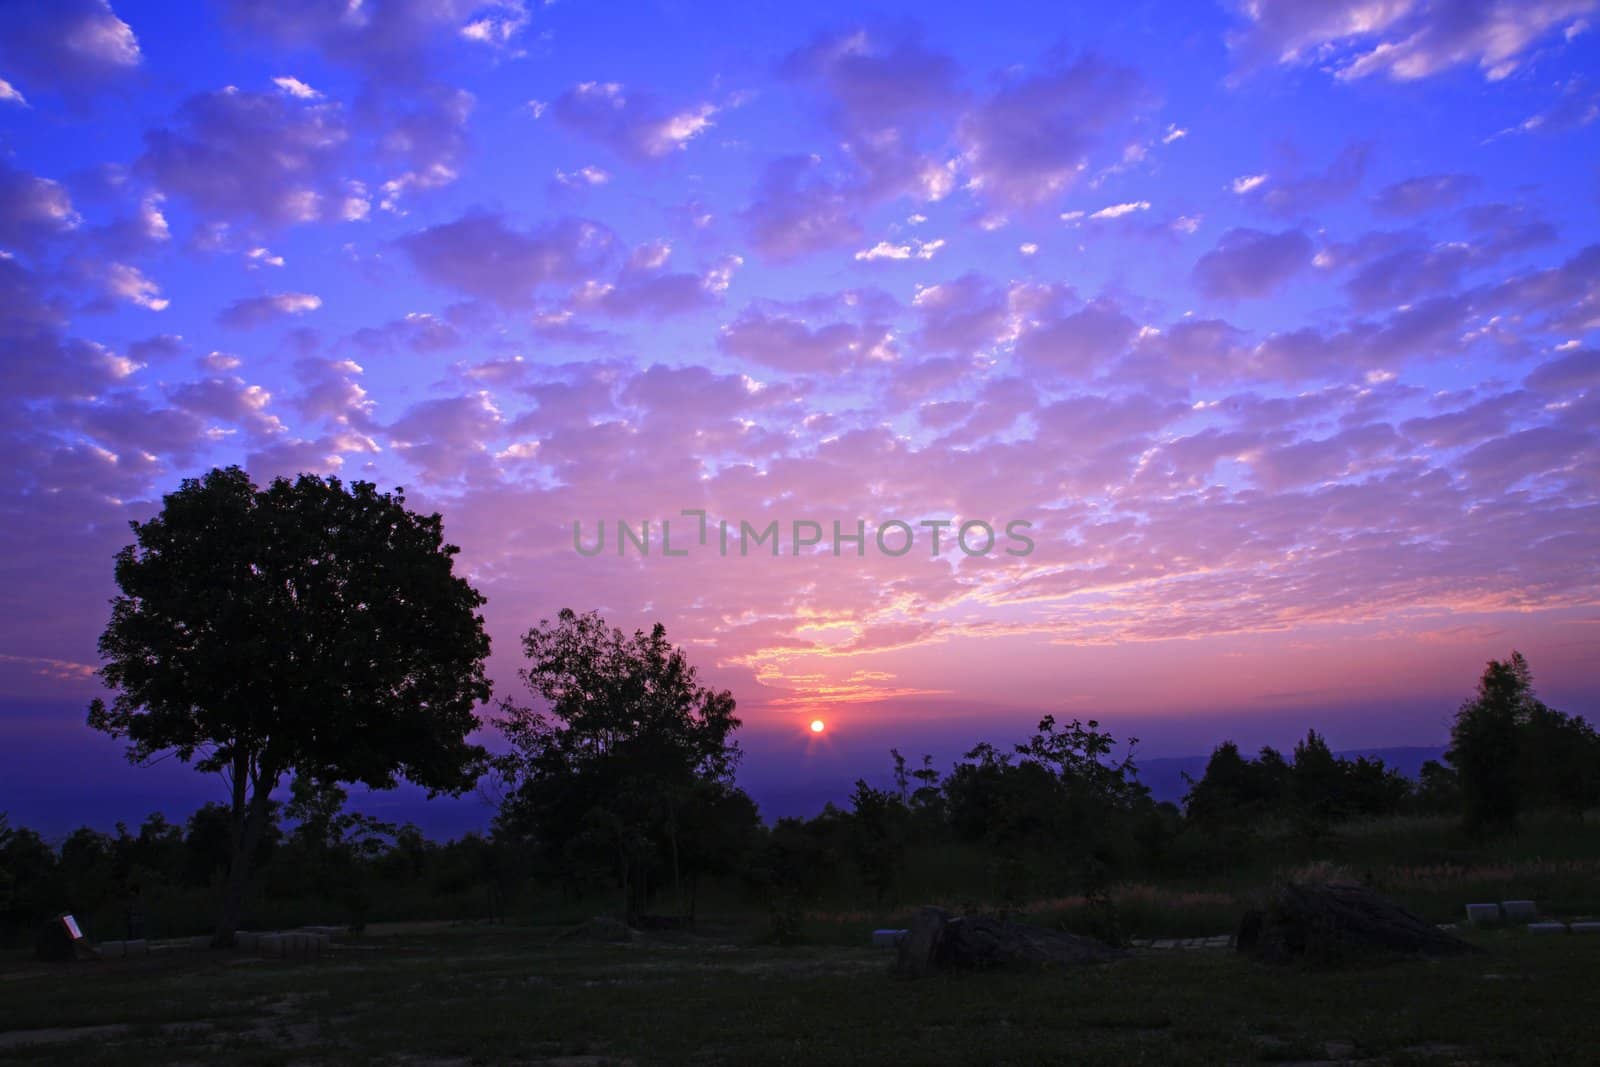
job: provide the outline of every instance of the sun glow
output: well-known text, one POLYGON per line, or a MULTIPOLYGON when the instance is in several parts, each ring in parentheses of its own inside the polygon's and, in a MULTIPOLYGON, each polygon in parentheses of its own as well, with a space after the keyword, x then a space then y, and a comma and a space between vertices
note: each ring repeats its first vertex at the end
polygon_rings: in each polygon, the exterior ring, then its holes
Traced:
POLYGON ((810 731, 815 734, 820 734, 824 732, 826 725, 822 719, 815 719, 810 722, 809 727, 810 731))

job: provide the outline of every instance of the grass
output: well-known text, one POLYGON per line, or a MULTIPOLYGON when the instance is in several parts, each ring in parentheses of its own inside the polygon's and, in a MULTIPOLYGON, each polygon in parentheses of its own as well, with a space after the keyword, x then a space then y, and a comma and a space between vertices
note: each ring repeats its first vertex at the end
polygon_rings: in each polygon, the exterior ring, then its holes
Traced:
POLYGON ((1223 952, 1152 952, 1099 968, 1037 973, 956 973, 909 983, 887 975, 888 954, 855 946, 770 947, 756 943, 752 930, 733 926, 610 946, 559 941, 548 927, 416 929, 399 933, 354 940, 315 962, 265 961, 232 954, 197 953, 49 967, 14 959, 0 966, 0 1057, 16 1063, 410 1063, 590 1062, 771 1064, 864 1063, 1234 1063, 1335 1060, 1399 1063, 1571 1063, 1592 1040, 1592 1006, 1600 989, 1600 939, 1577 935, 1539 938, 1510 930, 1474 936, 1490 951, 1479 957, 1439 962, 1399 962, 1333 972, 1271 969, 1223 952), (66 1028, 59 1043, 7 1047, 11 1031, 66 1028), (78 1027, 125 1028, 70 1034, 78 1027))

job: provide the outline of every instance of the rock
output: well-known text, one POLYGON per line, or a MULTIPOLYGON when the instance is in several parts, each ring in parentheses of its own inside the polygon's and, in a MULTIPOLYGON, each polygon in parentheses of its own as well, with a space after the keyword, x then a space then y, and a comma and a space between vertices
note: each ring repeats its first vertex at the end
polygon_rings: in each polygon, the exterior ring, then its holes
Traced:
POLYGON ((1126 956, 1124 951, 1092 939, 1033 925, 982 915, 953 916, 942 908, 927 907, 921 908, 903 938, 899 940, 895 972, 908 977, 919 977, 936 968, 985 968, 1007 966, 1071 966, 1108 961, 1126 956))
POLYGON ((1557 922, 1537 922, 1528 924, 1527 931, 1531 934, 1558 934, 1567 932, 1567 927, 1565 923, 1557 922))
POLYGON ((874 947, 896 947, 902 938, 906 937, 907 931, 903 929, 880 929, 872 931, 871 942, 874 947))
POLYGON ((1479 927, 1497 925, 1503 920, 1499 904, 1489 903, 1487 904, 1466 904, 1467 919, 1470 925, 1479 927))
POLYGON ((1381 953, 1435 957, 1475 953, 1483 950, 1438 928, 1363 886, 1346 883, 1287 883, 1277 888, 1266 908, 1245 913, 1235 939, 1239 951, 1266 962, 1283 963, 1302 960, 1315 963, 1337 963, 1356 956, 1381 953))
POLYGON ((925 906, 918 911, 897 947, 896 972, 906 977, 919 977, 931 970, 935 965, 934 958, 944 929, 951 917, 950 913, 941 908, 925 906))
POLYGON ((1593 934, 1600 933, 1600 922, 1590 921, 1574 922, 1570 924, 1570 928, 1571 932, 1576 933, 1593 934))
POLYGON ((1500 908, 1505 921, 1511 923, 1530 923, 1537 920, 1538 914, 1536 903, 1530 900, 1502 901, 1500 908))

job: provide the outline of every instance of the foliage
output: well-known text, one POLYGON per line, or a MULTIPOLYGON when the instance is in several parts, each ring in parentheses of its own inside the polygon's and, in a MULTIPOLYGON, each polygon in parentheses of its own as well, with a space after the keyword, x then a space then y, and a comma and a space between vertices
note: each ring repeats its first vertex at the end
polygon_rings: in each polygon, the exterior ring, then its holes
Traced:
POLYGON ((1534 693, 1531 671, 1523 655, 1514 651, 1508 661, 1491 660, 1480 677, 1475 698, 1464 702, 1455 715, 1447 757, 1460 791, 1464 826, 1477 833, 1512 827, 1525 807, 1557 808, 1579 813, 1600 800, 1600 736, 1582 717, 1570 717, 1543 704, 1534 693))
POLYGON ((230 778, 232 831, 229 889, 217 930, 218 941, 231 940, 252 858, 267 820, 271 792, 286 774, 317 783, 355 782, 386 789, 403 777, 435 791, 460 792, 476 781, 486 753, 466 739, 477 724, 473 709, 491 694, 483 663, 490 646, 477 610, 485 600, 451 569, 456 547, 443 543, 441 517, 410 513, 402 493, 382 494, 371 484, 305 475, 258 489, 237 466, 185 481, 151 521, 130 523, 137 541, 117 554, 111 620, 100 639, 101 678, 119 692, 109 707, 97 699, 90 708, 89 725, 127 741, 129 759, 140 763, 165 753, 230 778))
POLYGON ((613 876, 621 889, 624 911, 631 913, 650 901, 650 884, 670 877, 680 911, 686 908, 683 881, 727 860, 714 854, 717 840, 736 850, 756 821, 754 805, 733 798, 732 776, 740 754, 732 735, 740 724, 731 693, 702 686, 683 652, 668 642, 663 625, 629 635, 607 626, 598 614, 564 609, 553 624, 545 619, 522 638, 528 665, 519 672, 524 683, 549 709, 541 712, 506 699, 497 725, 513 749, 498 765, 508 790, 497 821, 497 831, 528 842, 551 868, 577 884, 613 876))

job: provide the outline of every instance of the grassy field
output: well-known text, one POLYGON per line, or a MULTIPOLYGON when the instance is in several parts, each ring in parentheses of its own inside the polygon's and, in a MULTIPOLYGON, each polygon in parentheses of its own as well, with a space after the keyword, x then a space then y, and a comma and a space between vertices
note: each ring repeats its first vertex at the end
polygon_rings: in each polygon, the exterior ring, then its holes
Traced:
POLYGON ((1489 951, 1482 956, 1443 962, 1402 961, 1333 972, 1267 968, 1222 951, 1148 951, 1100 968, 1054 972, 945 974, 914 982, 890 977, 887 952, 838 945, 779 948, 757 943, 752 929, 703 927, 698 934, 651 935, 621 946, 560 940, 550 927, 421 927, 411 925, 336 945, 315 962, 268 961, 231 953, 174 953, 145 959, 46 966, 14 957, 0 964, 0 1060, 19 1063, 392 1063, 795 1063, 1145 1063, 1356 1062, 1405 1064, 1574 1063, 1593 1050, 1595 1005, 1600 994, 1600 935, 1531 936, 1516 930, 1472 935, 1489 951))

